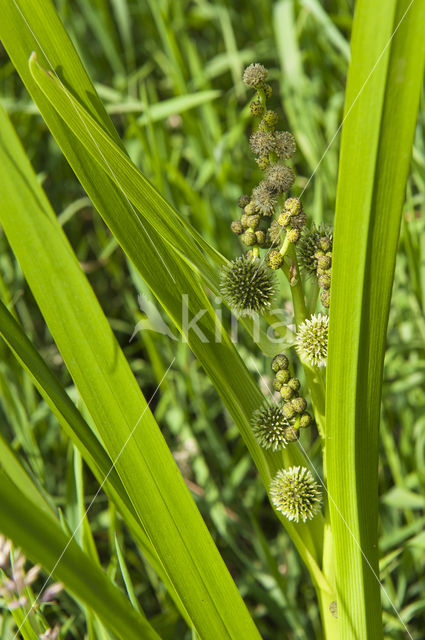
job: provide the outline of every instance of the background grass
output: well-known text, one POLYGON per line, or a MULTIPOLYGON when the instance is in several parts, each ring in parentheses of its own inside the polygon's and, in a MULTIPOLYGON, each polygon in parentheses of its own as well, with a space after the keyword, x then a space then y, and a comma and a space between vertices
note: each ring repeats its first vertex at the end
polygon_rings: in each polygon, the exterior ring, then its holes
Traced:
MULTIPOLYGON (((279 113, 282 124, 296 135, 300 149, 295 158, 299 187, 305 186, 338 126, 341 116, 353 6, 347 1, 284 0, 273 5, 267 2, 168 2, 112 0, 61 0, 55 4, 133 160, 176 208, 227 257, 240 254, 238 242, 229 231, 229 222, 237 216, 236 198, 259 179, 245 136, 249 130, 248 95, 240 80, 242 66, 257 60, 269 67, 274 93, 271 103, 279 113)), ((149 293, 86 198, 2 50, 1 63, 2 98, 32 162, 147 398, 151 395, 173 356, 177 358, 154 403, 155 415, 224 558, 264 638, 312 638, 321 632, 313 587, 290 542, 271 512, 246 450, 212 386, 185 344, 142 331, 132 343, 128 341, 139 318, 137 292, 149 293)), ((424 195, 425 165, 423 108, 419 119, 398 258, 388 336, 381 431, 380 493, 382 574, 384 585, 416 639, 425 627, 424 597, 425 447, 424 195)), ((74 451, 26 375, 2 342, 0 346, 0 429, 43 491, 73 520, 78 521, 74 451)), ((103 564, 122 586, 114 534, 125 557, 134 587, 148 617, 156 616, 164 638, 190 637, 164 589, 139 553, 102 493, 89 513, 90 527, 103 564)), ((3 236, 0 257, 0 290, 3 301, 13 306, 26 331, 72 396, 76 397, 60 357, 3 236)), ((337 137, 303 196, 305 209, 316 222, 332 220, 335 196, 338 149, 337 137)), ((81 637, 86 615, 63 593, 46 614, 52 620, 72 619, 68 637, 81 637)), ((255 377, 258 369, 268 377, 270 360, 253 348, 251 339, 240 331, 239 348, 255 377)), ((384 599, 386 636, 403 639, 405 633, 384 599)), ((84 499, 88 505, 98 486, 91 474, 84 469, 84 499)), ((1 624, 5 635, 8 623, 6 613, 1 624)))

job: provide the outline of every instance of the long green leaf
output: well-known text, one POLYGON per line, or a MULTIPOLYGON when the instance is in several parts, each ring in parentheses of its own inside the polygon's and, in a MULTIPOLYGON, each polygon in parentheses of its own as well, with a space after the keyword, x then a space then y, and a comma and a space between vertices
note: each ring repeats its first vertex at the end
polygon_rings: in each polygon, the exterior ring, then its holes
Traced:
POLYGON ((141 522, 194 625, 201 637, 256 638, 258 633, 215 546, 121 350, 97 301, 56 219, 15 134, 4 113, 0 109, 0 160, 5 169, 0 176, 0 197, 7 207, 0 207, 0 219, 57 344, 86 405, 141 522))
POLYGON ((423 40, 423 27, 425 23, 425 0, 384 0, 372 3, 367 0, 359 0, 356 7, 352 41, 352 59, 348 78, 339 172, 333 258, 327 384, 327 423, 328 487, 336 554, 340 639, 381 638, 382 630, 377 538, 378 524, 378 433, 385 339, 401 214, 423 74, 425 51, 423 40), (341 455, 345 463, 341 470, 341 455))
POLYGON ((59 524, 51 514, 37 508, 34 502, 25 497, 1 468, 0 471, 0 530, 18 545, 30 559, 43 565, 57 580, 61 581, 74 596, 95 611, 102 622, 122 640, 134 639, 159 640, 159 636, 142 615, 135 610, 117 587, 111 583, 104 573, 80 548, 74 540, 69 538, 62 530, 59 524))

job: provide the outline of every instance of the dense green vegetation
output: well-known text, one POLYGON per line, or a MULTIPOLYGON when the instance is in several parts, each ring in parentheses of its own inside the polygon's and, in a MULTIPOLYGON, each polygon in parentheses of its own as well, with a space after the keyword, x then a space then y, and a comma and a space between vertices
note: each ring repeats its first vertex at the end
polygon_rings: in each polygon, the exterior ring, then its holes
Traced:
MULTIPOLYGON (((339 150, 354 7, 348 0, 282 0, 272 3, 109 0, 56 0, 55 7, 132 161, 175 209, 214 247, 229 259, 240 254, 240 246, 228 227, 238 214, 236 200, 262 178, 248 148, 250 91, 241 82, 243 67, 257 59, 267 66, 273 91, 270 105, 297 140, 295 192, 303 192, 303 206, 314 223, 333 223, 336 201, 339 150)), ((273 512, 252 458, 265 479, 267 466, 253 447, 249 451, 220 395, 222 380, 210 380, 198 355, 208 358, 213 354, 153 331, 133 331, 143 318, 137 294, 153 302, 172 333, 177 333, 139 273, 149 255, 132 245, 132 263, 119 245, 132 238, 112 234, 91 203, 33 103, 5 51, 1 49, 1 102, 111 327, 221 555, 263 639, 322 637, 322 625, 313 582, 290 538, 273 512)), ((423 533, 425 518, 425 201, 425 119, 421 102, 403 212, 386 345, 379 443, 379 562, 382 584, 413 638, 420 639, 425 625, 425 539, 423 533)), ((93 474, 26 372, 4 341, 0 342, 0 442, 3 495, 9 495, 12 510, 15 487, 7 477, 24 473, 17 489, 36 487, 38 507, 47 511, 58 539, 76 528, 87 506, 91 511, 74 538, 93 562, 92 584, 103 585, 97 562, 106 568, 106 575, 135 602, 134 625, 143 624, 143 613, 161 638, 175 640, 198 637, 178 610, 149 547, 149 537, 130 522, 142 504, 124 500, 123 513, 109 493, 97 492, 105 473, 93 474)), ((91 398, 97 416, 78 392, 69 372, 73 349, 61 355, 39 309, 56 282, 37 284, 37 265, 58 264, 64 252, 63 274, 74 274, 68 288, 57 275, 69 307, 75 297, 75 323, 94 304, 64 243, 53 253, 29 244, 27 259, 33 266, 31 290, 5 235, 0 234, 0 290, 2 302, 15 318, 94 432, 98 433, 102 399, 91 398)), ((64 590, 30 617, 36 633, 58 622, 65 638, 112 638, 119 630, 108 626, 107 603, 102 616, 93 603, 78 601, 64 590)), ((249 416, 256 402, 255 383, 265 395, 271 380, 269 352, 263 354, 244 327, 239 326, 237 349, 253 380, 245 383, 250 405, 234 409, 249 416)), ((382 600, 385 638, 406 638, 406 630, 384 593, 382 600)), ((97 338, 107 353, 106 321, 93 311, 81 341, 97 338)), ((315 466, 322 468, 317 430, 307 431, 301 440, 315 466)), ((9 612, 5 606, 1 612, 0 638, 13 637, 14 621, 20 625, 19 610, 9 612)), ((137 387, 123 390, 123 411, 135 416, 140 407, 137 387)), ((186 265, 172 275, 196 287, 195 269, 186 265)), ((128 480, 120 468, 111 478, 112 492, 128 480)), ((101 435, 112 461, 113 429, 101 435)), ((46 224, 46 247, 60 238, 46 224)), ((48 574, 42 571, 32 587, 36 595, 48 574)), ((60 331, 60 299, 51 322, 60 331)), ((290 289, 282 276, 280 281, 290 309, 290 289)), ((135 463, 144 443, 142 434, 132 459, 135 463)), ((73 313, 64 310, 64 336, 73 313)), ((85 564, 75 543, 74 563, 85 564)), ((344 447, 339 445, 339 465, 344 468, 344 447)), ((122 621, 130 608, 122 598, 122 621)), ((229 313, 224 311, 224 325, 229 329, 229 313)), ((91 366, 81 352, 82 368, 91 366)), ((122 363, 122 380, 130 374, 122 363)), ((305 381, 301 365, 295 372, 305 381)), ((361 192, 364 184, 350 185, 361 192)), ((90 376, 84 390, 90 393, 90 376)), ((25 239, 19 247, 25 255, 25 239)))

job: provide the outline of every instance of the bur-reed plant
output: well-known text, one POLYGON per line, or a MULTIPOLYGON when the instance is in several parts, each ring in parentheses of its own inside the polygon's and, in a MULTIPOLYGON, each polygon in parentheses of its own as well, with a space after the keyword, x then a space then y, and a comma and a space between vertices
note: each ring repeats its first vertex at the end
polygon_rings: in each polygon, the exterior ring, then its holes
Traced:
MULTIPOLYGON (((310 573, 321 611, 323 638, 378 638, 382 636, 377 558, 377 432, 384 342, 398 233, 424 63, 420 26, 424 17, 424 2, 356 3, 339 172, 335 229, 312 225, 302 207, 303 192, 310 185, 297 183, 292 165, 297 135, 277 130, 278 116, 265 103, 272 97, 264 66, 254 62, 244 73, 244 81, 258 93, 249 110, 257 122, 249 142, 265 178, 240 200, 242 215, 231 227, 247 248, 246 254, 229 262, 156 190, 130 160, 50 1, 6 0, 0 36, 13 63, 80 182, 122 249, 205 369, 240 432, 274 510, 310 573), (221 293, 248 331, 254 332, 251 314, 261 312, 272 325, 274 302, 287 278, 296 328, 291 355, 281 352, 292 340, 286 330, 278 346, 262 332, 256 343, 269 354, 273 389, 280 401, 264 404, 264 396, 218 319, 206 292, 221 293), (312 464, 309 435, 317 427, 323 462, 312 464), (187 331, 184 314, 199 318, 199 332, 187 331), (297 353, 304 370, 301 382, 293 367, 297 353), (181 304, 184 295, 189 305, 185 312, 181 304)), ((260 635, 185 485, 144 396, 5 113, 1 112, 1 224, 84 405, 76 407, 5 305, 1 309, 1 333, 93 473, 192 632, 202 638, 256 638, 260 635)), ((124 555, 116 550, 128 599, 101 569, 94 541, 87 523, 78 453, 74 467, 79 518, 72 528, 5 442, 2 446, 0 497, 1 528, 33 561, 42 564, 88 612, 87 619, 93 637, 111 633, 121 637, 162 637, 160 625, 146 619, 136 597, 124 555), (72 532, 82 528, 84 535, 76 541, 72 532)), ((30 611, 22 610, 22 637, 34 638, 30 611)), ((165 33, 164 39, 172 55, 179 56, 174 39, 165 33)), ((290 4, 284 1, 277 8, 279 20, 290 4)), ((165 384, 173 359, 158 382, 165 384)), ((183 87, 176 64, 175 79, 183 87)), ((119 57, 109 54, 119 68, 119 57)))

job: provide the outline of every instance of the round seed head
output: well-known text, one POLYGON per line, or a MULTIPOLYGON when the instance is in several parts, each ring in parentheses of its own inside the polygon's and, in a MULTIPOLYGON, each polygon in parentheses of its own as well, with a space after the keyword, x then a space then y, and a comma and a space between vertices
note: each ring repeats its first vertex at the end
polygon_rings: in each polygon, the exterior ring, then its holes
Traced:
POLYGON ((273 249, 267 254, 266 258, 266 262, 271 269, 275 270, 279 269, 282 265, 284 261, 284 256, 281 255, 278 250, 273 249))
POLYGON ((289 361, 286 355, 282 354, 278 354, 273 358, 272 362, 271 367, 274 372, 278 372, 279 370, 288 369, 289 365, 289 361))
POLYGON ((291 378, 288 382, 288 384, 292 390, 293 389, 296 392, 298 392, 300 388, 301 385, 299 379, 294 377, 295 378, 291 378))
POLYGON ((328 329, 328 324, 329 320, 328 316, 320 314, 316 315, 312 315, 310 319, 304 321, 300 326, 296 335, 296 349, 299 354, 312 365, 321 366, 325 366, 327 357, 328 329))
POLYGON ((250 137, 249 142, 251 150, 255 155, 260 156, 266 155, 272 151, 274 142, 273 133, 269 131, 261 130, 256 130, 250 137))
POLYGON ((252 202, 254 210, 260 214, 264 216, 269 216, 273 215, 274 209, 276 202, 276 196, 265 181, 261 181, 258 186, 253 189, 252 196, 252 202))
POLYGON ((294 409, 297 414, 300 414, 304 412, 307 406, 307 403, 305 399, 301 397, 297 397, 292 400, 292 405, 294 409))
POLYGON ((270 485, 270 494, 271 500, 275 508, 286 516, 291 521, 299 522, 300 520, 304 522, 311 519, 317 514, 320 509, 322 497, 318 483, 315 482, 311 473, 307 468, 300 466, 278 471, 270 485))
POLYGON ((277 113, 271 110, 267 110, 264 116, 262 123, 267 127, 273 128, 277 123, 278 121, 278 117, 277 113))
MULTIPOLYGON (((286 402, 282 407, 282 411, 285 417, 289 420, 290 420, 295 416, 296 412, 291 403, 292 402, 286 402)), ((282 389, 280 393, 282 394, 282 389)))
POLYGON ((234 312, 238 315, 242 316, 251 315, 255 313, 263 314, 268 311, 275 297, 276 289, 275 279, 273 273, 263 264, 257 259, 253 260, 248 256, 241 256, 223 268, 221 276, 221 291, 223 298, 234 312))
POLYGON ((289 132, 276 131, 275 134, 275 142, 274 149, 278 156, 284 159, 288 159, 292 157, 295 153, 296 149, 296 144, 294 136, 289 132))
POLYGON ((254 100, 250 105, 250 111, 252 116, 255 117, 259 117, 263 115, 264 111, 264 107, 260 100, 254 100))
POLYGON ((292 169, 284 164, 276 163, 269 167, 266 173, 266 181, 270 188, 276 193, 281 193, 286 192, 293 186, 295 179, 295 175, 292 169))
POLYGON ((241 195, 238 200, 238 206, 242 209, 243 209, 249 204, 250 200, 250 196, 246 194, 242 195, 241 195))
MULTIPOLYGON (((286 401, 288 401, 294 396, 294 392, 288 384, 284 384, 281 388, 280 391, 281 397, 286 401)), ((293 416, 287 415, 288 419, 289 418, 293 416)))
POLYGON ((258 63, 253 63, 248 66, 244 71, 243 76, 243 82, 248 86, 255 88, 261 87, 268 75, 268 71, 266 70, 264 66, 258 63))
POLYGON ((301 415, 299 424, 300 428, 306 428, 310 426, 313 422, 313 420, 311 416, 308 412, 305 412, 301 415))
POLYGON ((236 235, 240 235, 242 234, 244 230, 244 226, 242 224, 241 220, 236 220, 231 223, 231 229, 236 235))
POLYGON ((279 406, 275 405, 267 405, 254 413, 252 419, 252 428, 254 436, 258 442, 263 448, 275 451, 285 448, 288 441, 285 436, 285 432, 289 424, 279 406))
POLYGON ((241 239, 241 241, 247 246, 252 246, 256 244, 256 239, 255 232, 249 229, 248 229, 242 234, 241 239))

